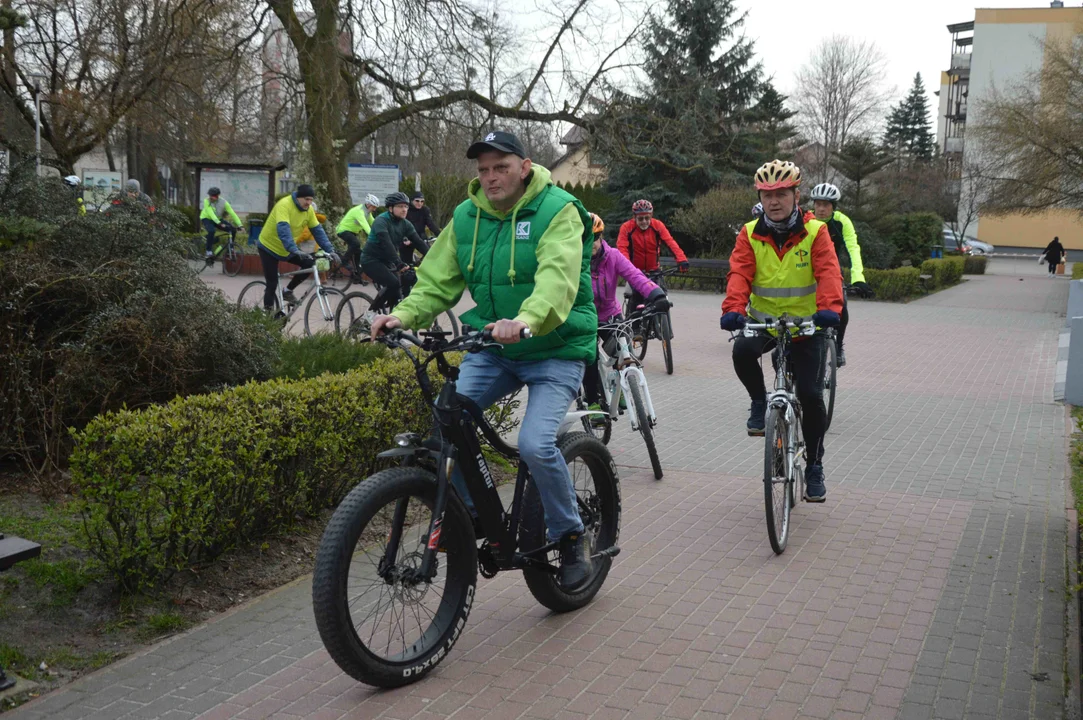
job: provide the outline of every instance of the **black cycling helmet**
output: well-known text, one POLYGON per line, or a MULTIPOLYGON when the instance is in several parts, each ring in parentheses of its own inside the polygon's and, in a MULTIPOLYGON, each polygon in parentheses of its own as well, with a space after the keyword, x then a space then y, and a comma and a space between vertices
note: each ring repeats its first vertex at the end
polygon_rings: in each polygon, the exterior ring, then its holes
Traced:
POLYGON ((404 204, 409 205, 411 201, 410 200, 405 193, 401 192, 390 193, 385 199, 384 204, 389 210, 395 205, 404 204))
POLYGON ((221 192, 219 187, 211 187, 208 191, 208 196, 220 196, 221 192))

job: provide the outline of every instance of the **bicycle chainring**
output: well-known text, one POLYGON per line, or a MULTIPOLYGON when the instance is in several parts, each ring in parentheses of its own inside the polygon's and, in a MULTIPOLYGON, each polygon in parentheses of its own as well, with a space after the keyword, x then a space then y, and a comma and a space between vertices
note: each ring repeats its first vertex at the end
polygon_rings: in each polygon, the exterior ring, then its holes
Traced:
POLYGON ((499 570, 496 559, 489 544, 488 540, 485 540, 482 545, 478 550, 477 556, 479 573, 486 579, 490 579, 494 577, 498 574, 499 570))

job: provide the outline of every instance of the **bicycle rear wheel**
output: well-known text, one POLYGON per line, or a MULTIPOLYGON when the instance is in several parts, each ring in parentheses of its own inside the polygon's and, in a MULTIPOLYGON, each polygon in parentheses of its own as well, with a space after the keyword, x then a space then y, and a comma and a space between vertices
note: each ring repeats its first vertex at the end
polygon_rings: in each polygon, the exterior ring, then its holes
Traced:
POLYGON ((199 275, 210 265, 205 254, 205 241, 203 237, 199 236, 188 240, 186 254, 186 261, 189 268, 194 274, 199 275))
POLYGON ((667 311, 667 314, 658 317, 659 330, 662 346, 665 365, 667 374, 672 375, 674 371, 672 340, 672 334, 670 322, 670 318, 667 311))
POLYGON ((307 336, 321 333, 328 334, 337 334, 336 323, 336 310, 341 304, 344 297, 342 292, 334 288, 329 288, 321 286, 313 290, 305 307, 304 316, 304 331, 307 336))
MULTIPOLYGON (((579 511, 591 556, 617 545, 620 527, 621 501, 618 473, 608 449, 596 439, 585 433, 575 432, 559 437, 557 445, 569 469, 575 490, 579 511)), ((531 593, 540 604, 556 612, 565 612, 581 608, 592 600, 604 583, 613 562, 609 555, 593 559, 593 575, 579 592, 570 593, 565 590, 555 575, 545 570, 527 568, 522 571, 531 593)), ((541 547, 548 543, 542 504, 534 480, 529 478, 523 500, 523 517, 519 532, 519 548, 523 553, 541 547)), ((559 553, 554 549, 548 552, 548 561, 555 566, 559 564, 559 553)))
POLYGON ((823 397, 826 409, 825 432, 830 428, 832 422, 835 403, 837 383, 837 349, 834 338, 827 336, 824 340, 825 351, 824 356, 824 393, 823 397))
MULTIPOLYGON (((263 281, 254 281, 244 286, 239 295, 237 303, 239 308, 248 309, 264 308, 264 296, 267 284, 263 281)), ((277 305, 277 297, 274 304, 277 305)))
POLYGON ((227 243, 220 257, 222 262, 223 272, 228 276, 234 277, 240 273, 244 264, 245 255, 241 249, 234 243, 227 243))
POLYGON ((647 407, 634 373, 630 379, 629 388, 632 403, 639 427, 639 431, 642 435, 647 448, 655 479, 660 480, 663 476, 663 472, 656 446, 647 407))
POLYGON ((435 578, 424 579, 417 574, 429 539, 428 532, 438 486, 432 474, 418 467, 397 467, 377 473, 356 486, 341 503, 328 523, 317 552, 312 585, 313 609, 319 634, 331 656, 343 671, 359 681, 379 687, 395 687, 414 682, 430 672, 451 651, 469 615, 476 587, 477 551, 469 513, 456 493, 449 493, 439 538, 435 578), (390 548, 392 535, 400 536, 396 548, 390 548))
POLYGON ((767 525, 770 544, 775 554, 780 554, 785 550, 788 540, 789 524, 793 493, 793 479, 789 475, 787 459, 788 425, 782 408, 769 407, 766 419, 764 481, 767 525))
POLYGON ((344 293, 350 288, 353 283, 353 273, 349 268, 339 263, 331 260, 329 269, 326 273, 326 284, 344 293))

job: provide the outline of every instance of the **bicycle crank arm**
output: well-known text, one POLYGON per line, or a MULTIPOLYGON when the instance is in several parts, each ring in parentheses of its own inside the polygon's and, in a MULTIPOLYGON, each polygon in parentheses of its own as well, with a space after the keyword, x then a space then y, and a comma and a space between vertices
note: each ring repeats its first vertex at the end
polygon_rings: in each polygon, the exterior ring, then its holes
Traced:
POLYGON ((616 557, 621 551, 618 546, 612 546, 591 556, 592 561, 607 557, 616 557))
POLYGON ((558 571, 557 567, 544 560, 540 560, 520 553, 515 553, 513 561, 513 568, 518 569, 531 569, 540 570, 555 575, 558 571))

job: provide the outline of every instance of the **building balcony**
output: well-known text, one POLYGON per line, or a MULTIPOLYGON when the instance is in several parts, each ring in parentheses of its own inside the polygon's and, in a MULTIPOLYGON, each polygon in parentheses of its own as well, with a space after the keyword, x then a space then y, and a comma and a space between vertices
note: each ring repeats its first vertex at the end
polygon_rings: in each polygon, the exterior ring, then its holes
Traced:
POLYGON ((944 151, 946 153, 963 153, 963 144, 964 138, 960 137, 950 137, 945 138, 944 151))
POLYGON ((954 72, 961 70, 969 71, 972 57, 970 53, 956 53, 952 55, 951 66, 951 71, 954 72))

